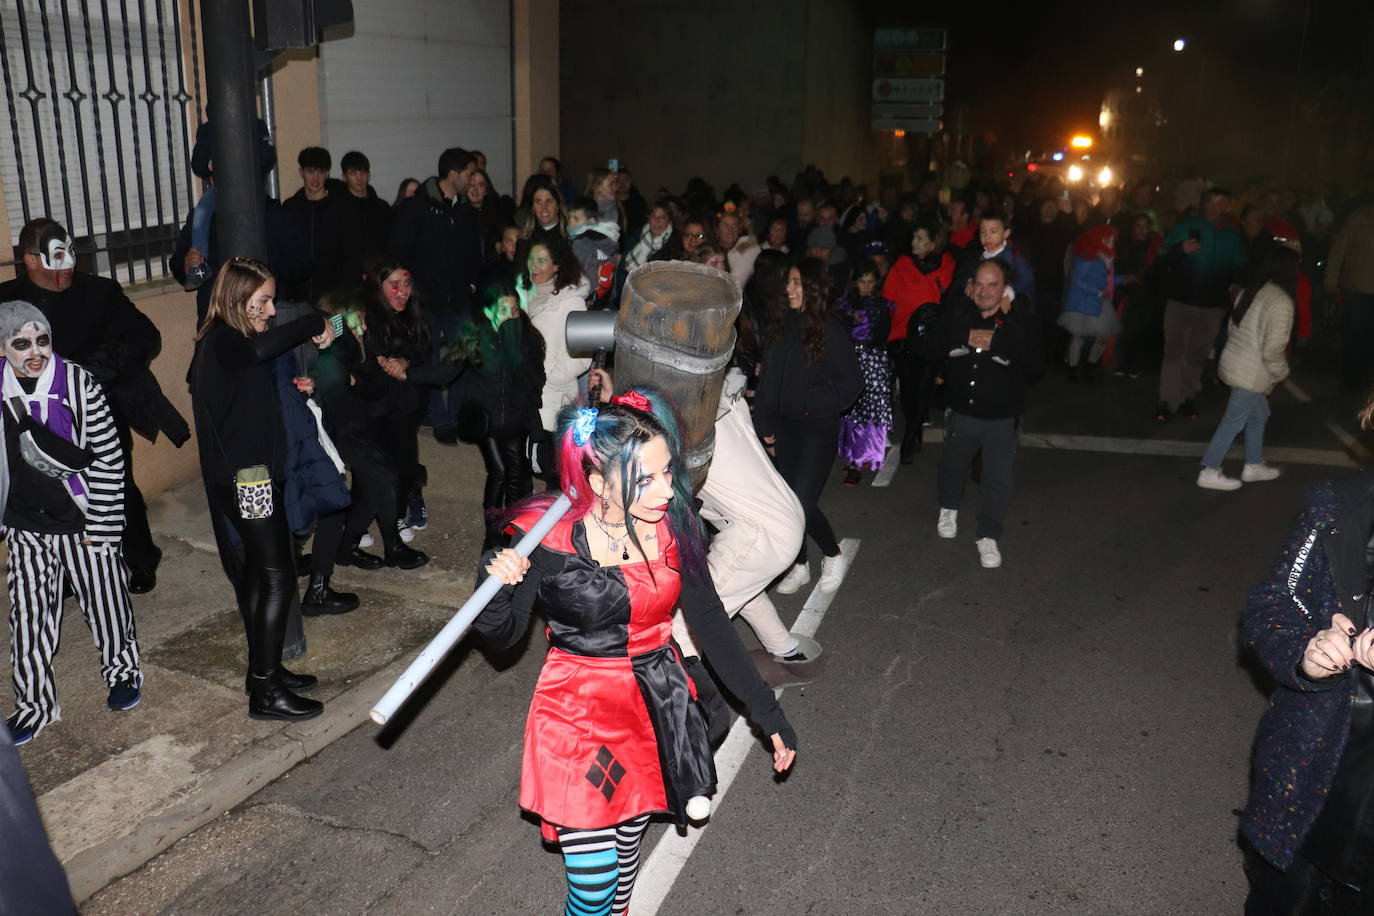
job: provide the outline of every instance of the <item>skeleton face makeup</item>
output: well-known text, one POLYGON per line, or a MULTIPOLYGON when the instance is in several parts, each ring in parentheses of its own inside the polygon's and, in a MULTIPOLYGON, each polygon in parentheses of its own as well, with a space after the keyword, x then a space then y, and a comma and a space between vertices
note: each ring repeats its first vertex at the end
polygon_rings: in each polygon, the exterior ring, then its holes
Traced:
POLYGON ((17 376, 23 378, 36 378, 42 374, 52 357, 52 346, 50 333, 46 328, 42 328, 35 322, 28 322, 3 343, 4 358, 12 368, 17 376))

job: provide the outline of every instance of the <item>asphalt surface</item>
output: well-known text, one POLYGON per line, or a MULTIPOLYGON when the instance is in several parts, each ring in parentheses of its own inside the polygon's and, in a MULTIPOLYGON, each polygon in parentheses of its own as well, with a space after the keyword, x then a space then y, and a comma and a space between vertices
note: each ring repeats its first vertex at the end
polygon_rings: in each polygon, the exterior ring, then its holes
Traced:
MULTIPOLYGON (((941 446, 932 444, 885 487, 841 488, 837 468, 822 503, 840 536, 860 540, 859 553, 816 634, 828 654, 825 675, 809 686, 788 688, 781 699, 802 743, 794 773, 775 780, 761 745, 752 750, 657 911, 662 914, 1186 914, 1238 912, 1245 893, 1235 811, 1245 802, 1250 737, 1265 700, 1266 680, 1238 650, 1234 633, 1247 590, 1263 576, 1298 510, 1305 484, 1347 472, 1336 465, 1288 464, 1279 480, 1221 494, 1195 488, 1196 459, 1059 448, 1024 448, 1018 453, 1016 488, 999 570, 981 570, 972 539, 978 487, 968 486, 957 540, 937 538, 934 470, 941 446)), ((562 863, 516 806, 521 731, 541 655, 537 630, 523 655, 498 665, 471 648, 459 652, 427 700, 400 729, 359 728, 88 902, 84 913, 546 914, 563 911, 562 863)), ((1028 432, 1204 442, 1222 412, 1224 392, 1208 395, 1201 420, 1152 423, 1153 380, 1110 377, 1074 386, 1055 373, 1035 390, 1028 432)), ((1275 399, 1269 444, 1318 450, 1338 463, 1342 446, 1328 421, 1354 432, 1353 399, 1338 395, 1315 357, 1275 399)), ((776 601, 790 623, 810 588, 776 601)), ((646 856, 664 830, 653 829, 646 856)))

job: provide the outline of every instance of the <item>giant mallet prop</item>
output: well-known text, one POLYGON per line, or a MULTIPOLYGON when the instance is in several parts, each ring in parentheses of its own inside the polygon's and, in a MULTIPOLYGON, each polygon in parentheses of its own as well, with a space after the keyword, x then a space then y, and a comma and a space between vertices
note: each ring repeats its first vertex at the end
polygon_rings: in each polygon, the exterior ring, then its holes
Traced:
MULTIPOLYGON (((474 621, 504 583, 490 574, 407 668, 370 712, 371 719, 379 725, 385 725, 388 721, 461 639, 474 621)), ((563 493, 513 548, 523 557, 528 557, 572 505, 568 497, 563 493)))

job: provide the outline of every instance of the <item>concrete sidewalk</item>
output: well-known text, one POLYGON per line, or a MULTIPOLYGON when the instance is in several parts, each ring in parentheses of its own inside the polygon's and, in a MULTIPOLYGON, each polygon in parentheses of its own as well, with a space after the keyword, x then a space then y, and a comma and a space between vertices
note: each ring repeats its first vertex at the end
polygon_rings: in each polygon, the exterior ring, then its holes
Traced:
MULTIPOLYGON (((443 447, 421 430, 421 459, 429 469, 429 526, 411 545, 431 555, 430 564, 416 571, 337 569, 333 586, 360 594, 360 609, 342 616, 306 618, 307 653, 290 666, 321 679, 312 695, 326 703, 323 716, 299 724, 250 721, 242 688, 247 653, 241 620, 218 559, 199 480, 167 492, 150 503, 150 522, 164 555, 155 592, 133 598, 145 678, 143 701, 130 712, 109 713, 97 656, 76 601, 67 601, 56 674, 63 717, 20 750, 55 850, 67 870, 76 901, 83 901, 110 881, 137 868, 177 840, 240 803, 304 759, 368 720, 367 712, 409 660, 471 592, 481 541, 481 460, 473 447, 443 447)), ((8 659, 8 628, 0 637, 8 659)))

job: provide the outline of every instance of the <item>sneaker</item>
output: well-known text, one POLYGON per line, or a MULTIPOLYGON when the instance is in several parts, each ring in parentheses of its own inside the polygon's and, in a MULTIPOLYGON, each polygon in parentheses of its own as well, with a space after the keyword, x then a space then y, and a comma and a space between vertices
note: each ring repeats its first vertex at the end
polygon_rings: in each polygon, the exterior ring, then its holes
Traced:
POLYGON ((820 657, 822 650, 821 646, 815 639, 802 635, 794 635, 797 645, 792 651, 785 655, 772 654, 772 658, 779 663, 791 665, 803 664, 816 661, 820 657))
POLYGON ((1238 490, 1242 485, 1243 481, 1225 476, 1220 469, 1204 467, 1199 473, 1196 483, 1199 488, 1226 491, 1238 490))
POLYGON ((375 543, 375 540, 370 532, 365 532, 360 538, 358 544, 359 547, 364 549, 373 547, 375 543))
POLYGON ((1261 482, 1275 479, 1280 476, 1281 472, 1278 468, 1272 467, 1262 462, 1252 464, 1247 462, 1243 467, 1240 480, 1245 483, 1261 482))
POLYGON ((975 541, 975 545, 978 551, 981 566, 988 569, 1000 567, 1002 563, 1002 558, 995 539, 989 538, 982 538, 975 541))
POLYGON ((847 570, 847 562, 842 552, 830 557, 823 557, 821 565, 821 575, 817 583, 817 590, 824 592, 832 592, 838 588, 847 570))
POLYGON ((1178 413, 1187 419, 1194 420, 1198 419, 1199 415, 1198 409, 1191 398, 1182 402, 1178 409, 1178 413))
POLYGON ((937 533, 939 537, 946 539, 954 539, 957 535, 957 521, 958 509, 951 509, 941 508, 937 523, 937 533))
POLYGON ((402 541, 407 544, 411 543, 415 538, 415 533, 413 529, 407 525, 406 520, 402 519, 398 519, 397 524, 398 533, 402 541))
POLYGON ((141 700, 141 678, 137 676, 129 676, 119 681, 109 689, 106 707, 112 711, 122 711, 130 709, 139 704, 141 700))
POLYGON ((25 744, 32 740, 36 733, 36 729, 30 725, 21 726, 17 724, 19 713, 15 713, 7 719, 7 726, 12 743, 16 746, 25 744))
POLYGON ((776 590, 779 594, 788 595, 794 594, 802 587, 811 581, 808 563, 796 563, 777 585, 776 590))
POLYGON ((1154 416, 1154 419, 1159 422, 1165 422, 1171 419, 1173 414, 1166 402, 1161 401, 1157 406, 1154 416))
POLYGON ((861 484, 862 478, 862 473, 857 467, 851 467, 846 470, 842 485, 845 487, 857 487, 861 484))
POLYGON ((416 531, 422 531, 427 528, 428 520, 428 515, 426 506, 422 498, 412 500, 409 504, 408 510, 407 523, 409 527, 416 531))

